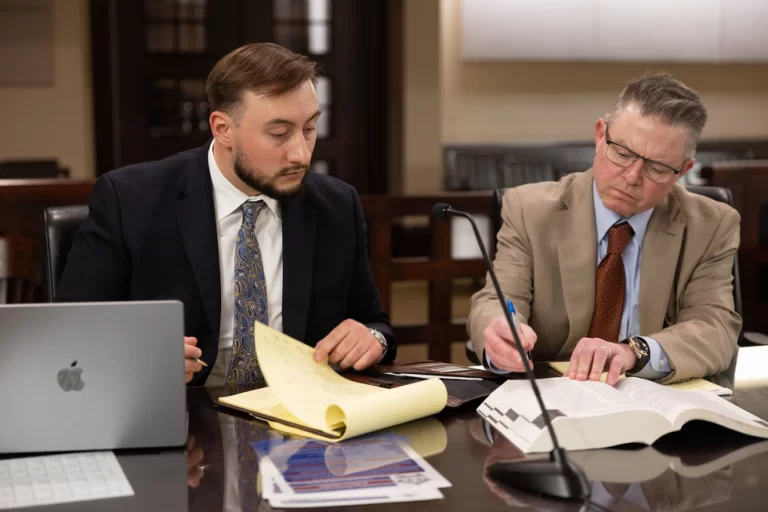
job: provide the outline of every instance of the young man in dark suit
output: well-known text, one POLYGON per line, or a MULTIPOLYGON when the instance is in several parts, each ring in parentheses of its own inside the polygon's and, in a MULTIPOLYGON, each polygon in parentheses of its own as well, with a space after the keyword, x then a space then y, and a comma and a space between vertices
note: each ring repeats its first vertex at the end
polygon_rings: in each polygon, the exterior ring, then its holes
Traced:
POLYGON ((209 120, 213 140, 202 147, 177 154, 160 161, 132 165, 106 173, 97 180, 89 203, 90 213, 76 237, 56 297, 63 301, 110 301, 179 299, 185 306, 185 380, 195 385, 264 384, 255 354, 254 322, 263 322, 315 348, 315 358, 358 369, 395 358, 396 348, 387 315, 382 309, 367 258, 366 229, 359 197, 352 187, 334 178, 308 172, 316 139, 315 126, 321 114, 316 93, 316 65, 308 59, 274 44, 260 43, 243 46, 221 59, 210 73, 206 87, 212 113, 209 120), (200 357, 209 366, 203 367, 193 359, 200 357))

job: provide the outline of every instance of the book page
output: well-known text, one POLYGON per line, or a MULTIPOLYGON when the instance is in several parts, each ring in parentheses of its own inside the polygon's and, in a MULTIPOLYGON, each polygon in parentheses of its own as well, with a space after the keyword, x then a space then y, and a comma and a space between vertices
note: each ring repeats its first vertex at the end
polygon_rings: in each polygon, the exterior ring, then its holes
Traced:
MULTIPOLYGON (((548 412, 560 443, 564 448, 577 450, 603 447, 632 442, 651 443, 661 435, 670 431, 672 425, 665 418, 605 383, 592 381, 576 381, 565 378, 537 379, 545 406, 548 412)), ((525 453, 550 451, 552 444, 546 429, 546 424, 530 383, 526 380, 509 380, 490 395, 478 409, 478 413, 485 418, 525 453)))
MULTIPOLYGON (((719 396, 728 396, 733 394, 732 390, 728 388, 720 386, 704 379, 697 378, 663 385, 669 389, 674 389, 684 391, 704 391, 711 392, 719 396)), ((563 376, 568 371, 569 365, 568 361, 548 362, 549 367, 563 376)), ((601 381, 605 382, 607 378, 607 372, 603 372, 601 376, 601 381)), ((627 376, 621 375, 620 380, 627 376)))
POLYGON ((350 381, 339 375, 324 361, 319 363, 314 360, 314 349, 258 322, 254 327, 257 355, 262 372, 274 395, 287 411, 309 426, 322 430, 343 430, 345 438, 413 420, 434 414, 443 409, 447 401, 447 389, 440 380, 427 380, 389 390, 350 381))
POLYGON ((708 411, 724 418, 730 419, 736 422, 752 426, 764 428, 768 435, 768 423, 729 402, 708 393, 697 393, 668 389, 663 386, 647 380, 636 378, 628 378, 617 383, 616 388, 622 392, 663 415, 678 428, 682 427, 681 416, 685 414, 685 421, 692 419, 705 419, 725 426, 732 427, 714 419, 711 414, 703 417, 700 413, 691 414, 691 411, 708 411))
MULTIPOLYGON (((557 411, 561 416, 575 417, 589 417, 626 410, 648 410, 646 408, 621 393, 613 387, 601 382, 591 381, 577 381, 564 378, 536 379, 547 411, 557 411)), ((506 382, 492 394, 514 408, 515 412, 533 421, 542 414, 530 384, 527 380, 511 380, 506 382)))

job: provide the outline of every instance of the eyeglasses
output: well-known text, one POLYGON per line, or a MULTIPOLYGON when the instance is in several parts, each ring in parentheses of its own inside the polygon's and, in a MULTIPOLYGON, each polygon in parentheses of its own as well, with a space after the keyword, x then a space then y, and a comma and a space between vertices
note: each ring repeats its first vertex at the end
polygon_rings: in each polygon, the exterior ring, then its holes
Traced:
POLYGON ((626 167, 632 164, 638 159, 644 160, 643 169, 644 175, 652 181, 663 184, 668 183, 676 175, 680 173, 680 169, 685 165, 685 161, 676 169, 662 163, 643 157, 631 150, 617 143, 610 140, 607 125, 606 128, 606 141, 607 145, 606 156, 609 161, 619 166, 626 167))

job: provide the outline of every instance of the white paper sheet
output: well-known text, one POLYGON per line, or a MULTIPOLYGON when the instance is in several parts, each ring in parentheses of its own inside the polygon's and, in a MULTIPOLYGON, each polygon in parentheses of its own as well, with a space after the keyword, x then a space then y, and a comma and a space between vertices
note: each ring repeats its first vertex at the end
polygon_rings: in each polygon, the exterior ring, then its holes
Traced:
POLYGON ((89 452, 0 460, 0 510, 110 498, 129 496, 133 496, 134 492, 113 452, 89 452))
POLYGON ((450 486, 449 482, 411 448, 404 439, 396 436, 376 437, 367 436, 337 444, 291 440, 274 445, 266 456, 264 443, 254 443, 260 456, 260 473, 262 480, 262 496, 274 507, 311 507, 428 500, 443 498, 438 488, 450 486), (295 459, 293 464, 288 463, 288 459, 295 459))

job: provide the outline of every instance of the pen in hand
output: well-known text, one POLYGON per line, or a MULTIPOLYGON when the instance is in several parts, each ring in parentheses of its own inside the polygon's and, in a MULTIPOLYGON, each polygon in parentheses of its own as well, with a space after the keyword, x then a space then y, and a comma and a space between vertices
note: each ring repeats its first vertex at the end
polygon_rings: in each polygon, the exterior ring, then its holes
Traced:
MULTIPOLYGON (((511 299, 507 299, 506 303, 509 314, 512 321, 513 326, 517 331, 522 340, 523 335, 518 322, 516 315, 516 311, 514 307, 513 303, 511 299)), ((532 355, 530 350, 525 351, 530 362, 532 362, 532 355)))
POLYGON ((200 364, 205 367, 209 366, 204 362, 204 361, 199 358, 192 358, 192 360, 200 364))

